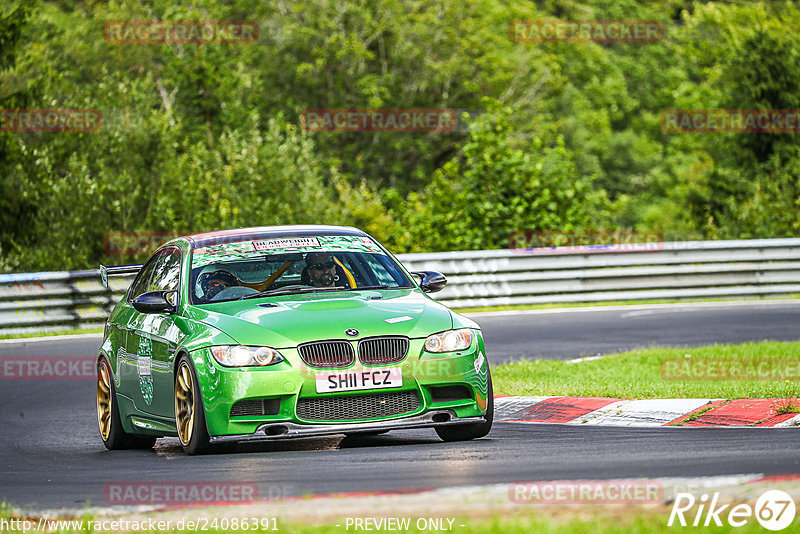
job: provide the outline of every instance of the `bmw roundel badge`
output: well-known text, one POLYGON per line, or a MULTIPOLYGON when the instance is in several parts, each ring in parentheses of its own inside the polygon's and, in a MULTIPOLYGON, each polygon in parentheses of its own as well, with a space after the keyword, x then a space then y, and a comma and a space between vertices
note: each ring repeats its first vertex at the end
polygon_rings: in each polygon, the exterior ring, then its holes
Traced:
POLYGON ((358 335, 359 333, 358 329, 350 328, 346 330, 345 329, 345 334, 351 337, 354 337, 358 335))

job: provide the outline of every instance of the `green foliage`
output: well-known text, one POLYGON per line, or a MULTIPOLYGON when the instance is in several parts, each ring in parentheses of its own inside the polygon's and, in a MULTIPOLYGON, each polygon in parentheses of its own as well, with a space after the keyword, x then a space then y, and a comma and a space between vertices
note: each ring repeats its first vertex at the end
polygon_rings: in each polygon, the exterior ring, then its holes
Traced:
POLYGON ((146 122, 115 130, 113 135, 100 137, 90 144, 92 150, 74 153, 67 157, 60 172, 53 172, 49 154, 39 158, 39 175, 57 174, 59 178, 39 182, 41 196, 52 200, 43 204, 39 215, 42 222, 27 229, 40 245, 21 248, 20 256, 32 264, 55 268, 89 265, 98 260, 114 263, 143 260, 149 251, 130 257, 110 257, 103 248, 108 231, 155 232, 182 234, 219 228, 328 222, 335 224, 354 224, 374 232, 387 218, 375 194, 364 185, 352 187, 333 171, 324 168, 315 155, 313 139, 278 116, 261 128, 257 115, 253 114, 247 129, 225 130, 210 147, 205 141, 192 141, 180 138, 181 124, 156 113, 146 122), (50 225, 48 221, 71 220, 71 225, 50 225), (332 186, 325 181, 328 176, 333 180, 332 186))
MULTIPOLYGON (((17 175, 24 172, 28 165, 22 153, 22 148, 11 133, 0 131, 0 258, 17 242, 25 240, 23 228, 35 218, 36 206, 32 198, 17 175)), ((33 12, 33 3, 20 3, 16 5, 0 10, 0 109, 24 107, 32 100, 36 91, 35 83, 17 68, 18 57, 23 53, 22 47, 23 33, 33 12)), ((4 262, 0 259, 1 270, 4 262)))
MULTIPOLYGON (((746 5, 697 4, 691 13, 684 16, 685 25, 675 34, 675 50, 687 66, 688 79, 678 90, 675 108, 754 110, 799 110, 800 103, 800 11, 793 2, 768 5, 758 3, 746 5)), ((681 151, 691 150, 697 154, 706 154, 711 163, 694 179, 692 208, 694 222, 705 236, 713 238, 793 237, 800 228, 800 186, 797 163, 798 151, 797 134, 750 134, 698 134, 690 143, 682 142, 681 151)))
POLYGON ((800 10, 796 2, 734 2, 598 0, 499 3, 488 0, 285 1, 199 0, 184 5, 170 0, 75 2, 19 1, 0 8, 0 108, 97 108, 104 116, 99 132, 0 132, 0 271, 87 268, 102 260, 113 263, 144 259, 109 257, 102 244, 107 231, 194 232, 237 226, 312 222, 357 225, 399 251, 504 248, 515 230, 571 231, 656 230, 673 239, 740 238, 796 235, 800 225, 800 173, 797 134, 666 134, 658 124, 665 109, 800 109, 800 10), (298 121, 304 110, 315 108, 449 108, 469 112, 469 126, 450 132, 302 132, 298 121), (102 38, 105 23, 117 20, 250 20, 260 27, 258 42, 247 44, 113 44, 102 38), (659 43, 517 43, 508 37, 510 20, 556 18, 571 20, 659 20, 666 29, 659 43))
POLYGON ((487 100, 487 113, 470 123, 470 134, 460 154, 436 171, 429 185, 420 194, 412 193, 404 203, 395 197, 395 214, 402 222, 405 233, 399 241, 400 248, 411 250, 467 250, 485 248, 501 248, 508 246, 510 234, 517 230, 555 230, 560 231, 591 230, 594 222, 608 207, 603 191, 592 190, 591 179, 578 175, 561 138, 551 147, 545 147, 538 138, 521 143, 514 142, 509 118, 512 111, 487 100))

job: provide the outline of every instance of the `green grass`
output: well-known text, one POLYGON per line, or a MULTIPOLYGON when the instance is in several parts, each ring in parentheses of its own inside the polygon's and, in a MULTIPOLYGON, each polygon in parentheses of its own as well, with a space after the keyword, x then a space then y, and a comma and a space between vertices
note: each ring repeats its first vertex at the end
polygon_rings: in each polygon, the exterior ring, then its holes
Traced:
POLYGON ((15 334, 0 334, 0 339, 18 339, 38 337, 60 336, 65 335, 100 333, 104 332, 102 328, 94 328, 92 329, 76 329, 59 331, 45 332, 39 332, 15 334))
POLYGON ((757 298, 749 298, 743 297, 734 299, 730 298, 715 298, 699 299, 695 298, 685 299, 666 299, 611 301, 585 302, 553 303, 489 306, 452 308, 459 313, 476 313, 497 311, 518 310, 554 309, 563 308, 592 307, 632 305, 668 304, 681 303, 708 302, 737 302, 747 300, 757 301, 762 300, 787 300, 800 299, 800 294, 792 294, 778 297, 771 297, 767 299, 757 298))
MULTIPOLYGON (((566 517, 552 517, 535 509, 521 513, 496 513, 489 517, 481 519, 456 519, 453 523, 452 532, 459 534, 534 534, 542 533, 565 534, 649 534, 701 529, 705 532, 720 533, 752 533, 765 531, 756 520, 752 518, 744 527, 734 528, 729 526, 719 527, 693 527, 667 526, 670 508, 665 506, 649 514, 619 512, 615 514, 603 513, 596 513, 576 507, 571 509, 573 513, 566 517)), ((292 526, 291 531, 299 534, 346 533, 345 525, 340 523, 339 528, 334 525, 322 526, 292 526)), ((402 532, 419 533, 430 533, 436 530, 419 530, 413 527, 402 532)), ((568 515, 561 511, 560 516, 568 515)), ((354 532, 352 526, 349 531, 354 532)))
POLYGON ((797 378, 765 381, 728 381, 706 380, 673 381, 662 378, 661 365, 665 359, 682 358, 688 353, 694 358, 733 359, 752 358, 800 359, 800 342, 761 342, 736 345, 721 345, 697 348, 684 348, 674 349, 652 348, 605 356, 600 359, 575 363, 547 360, 525 360, 492 368, 495 393, 509 395, 595 396, 634 399, 659 398, 800 398, 800 382, 797 378))
MULTIPOLYGON (((671 509, 671 505, 661 505, 647 511, 623 506, 576 506, 542 508, 538 506, 510 511, 473 510, 473 514, 483 511, 483 517, 453 517, 452 532, 460 534, 520 534, 543 533, 566 534, 644 534, 673 532, 683 530, 698 530, 698 528, 674 526, 668 528, 667 523, 671 509)), ((347 530, 345 520, 319 525, 282 521, 278 518, 277 526, 279 532, 290 532, 300 534, 312 534, 358 532, 352 525, 347 530)), ((754 518, 750 518, 747 524, 739 528, 727 527, 699 527, 703 532, 722 533, 746 533, 765 532, 754 518)), ((388 517, 411 518, 411 528, 402 532, 419 533, 429 533, 437 530, 420 530, 416 528, 416 514, 397 513, 388 515, 388 517)), ((367 514, 359 517, 386 517, 386 511, 376 514, 367 514)), ((267 534, 276 531, 270 530, 248 530, 252 532, 267 534)), ((14 516, 7 512, 0 515, 5 521, 14 516)), ((85 531, 65 529, 58 532, 79 533, 85 531)), ((97 519, 89 515, 83 515, 84 522, 97 519)), ((174 530, 162 532, 186 533, 195 531, 183 531, 174 530)), ((219 533, 227 531, 209 529, 208 533, 219 533)), ((29 517, 34 526, 38 518, 29 517)), ((375 530, 371 532, 395 532, 399 531, 375 530)), ((725 525, 726 514, 721 514, 721 519, 725 525)), ((13 529, 7 532, 21 532, 13 529)), ((444 516, 446 526, 448 516, 444 516)), ((691 522, 694 517, 687 517, 691 522)))
POLYGON ((776 414, 800 413, 800 399, 796 398, 789 398, 775 403, 774 409, 776 414))
POLYGON ((682 426, 701 417, 702 415, 715 408, 714 403, 709 403, 709 405, 700 409, 696 410, 686 417, 679 421, 674 423, 670 423, 669 426, 682 426))

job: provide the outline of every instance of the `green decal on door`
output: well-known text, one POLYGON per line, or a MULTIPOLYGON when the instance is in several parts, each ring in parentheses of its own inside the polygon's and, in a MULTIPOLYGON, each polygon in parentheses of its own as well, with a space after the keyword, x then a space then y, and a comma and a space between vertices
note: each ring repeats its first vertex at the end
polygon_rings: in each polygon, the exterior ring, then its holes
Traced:
POLYGON ((152 343, 149 337, 144 332, 140 339, 139 346, 137 352, 137 360, 139 383, 141 392, 144 400, 147 405, 152 404, 153 394, 153 383, 151 370, 152 356, 152 343))

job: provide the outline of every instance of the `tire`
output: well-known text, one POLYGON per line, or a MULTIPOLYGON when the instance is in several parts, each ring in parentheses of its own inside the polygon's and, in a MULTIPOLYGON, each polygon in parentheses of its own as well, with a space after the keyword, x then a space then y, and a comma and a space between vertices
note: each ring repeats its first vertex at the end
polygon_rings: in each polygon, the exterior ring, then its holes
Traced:
POLYGON ((494 405, 491 373, 488 376, 488 389, 487 408, 485 416, 485 422, 481 423, 452 425, 446 426, 435 427, 436 432, 441 439, 446 442, 465 441, 480 438, 485 436, 490 432, 493 422, 494 405))
POLYGON ((97 406, 98 425, 101 438, 107 450, 142 449, 152 448, 156 441, 156 437, 130 434, 124 431, 121 421, 114 382, 112 378, 111 367, 106 358, 102 358, 98 361, 97 370, 97 406))
POLYGON ((182 355, 179 360, 175 375, 175 392, 174 397, 176 428, 179 440, 184 451, 187 455, 204 454, 210 450, 210 440, 206 425, 202 397, 196 375, 189 359, 186 355, 182 355))

